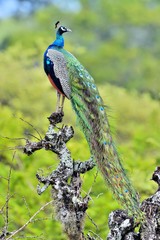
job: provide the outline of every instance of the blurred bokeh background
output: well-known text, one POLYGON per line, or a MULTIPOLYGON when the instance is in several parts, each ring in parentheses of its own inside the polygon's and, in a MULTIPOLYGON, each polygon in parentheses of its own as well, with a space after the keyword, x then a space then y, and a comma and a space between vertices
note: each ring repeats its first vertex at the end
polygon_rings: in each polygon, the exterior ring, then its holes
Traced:
MULTIPOLYGON (((5 225, 5 214, 3 206, 5 205, 7 193, 7 179, 11 165, 12 169, 10 188, 11 198, 9 204, 9 231, 13 231, 21 226, 44 204, 51 199, 49 189, 41 196, 37 196, 36 189, 37 182, 35 175, 38 169, 42 169, 45 175, 57 166, 57 158, 52 154, 42 150, 29 157, 25 156, 19 148, 25 144, 25 140, 17 140, 8 138, 28 138, 34 140, 33 136, 38 137, 35 127, 43 137, 48 125, 47 117, 55 110, 56 95, 43 70, 43 54, 48 45, 54 41, 55 35, 54 23, 58 20, 64 25, 72 29, 72 33, 65 34, 65 48, 74 54, 88 70, 95 79, 105 103, 109 107, 107 110, 113 134, 125 168, 140 196, 141 201, 150 195, 157 189, 150 179, 153 171, 160 163, 160 43, 160 4, 159 0, 74 0, 0 0, 0 210, 0 229, 5 225), (12 157, 16 147, 16 154, 12 162, 12 157), (34 127, 30 126, 27 122, 31 123, 34 127)), ((84 176, 83 196, 93 184, 91 195, 92 199, 86 220, 85 232, 92 231, 105 239, 107 232, 107 217, 110 211, 120 207, 106 187, 99 173, 94 185, 94 178, 96 174, 96 168, 84 176)), ((54 218, 54 209, 50 205, 45 211, 41 212, 34 222, 16 237, 25 239, 30 238, 64 240, 60 224, 54 218)), ((64 123, 74 126, 75 136, 68 144, 74 159, 80 159, 84 160, 90 158, 87 144, 77 125, 75 116, 68 101, 66 101, 64 123)))

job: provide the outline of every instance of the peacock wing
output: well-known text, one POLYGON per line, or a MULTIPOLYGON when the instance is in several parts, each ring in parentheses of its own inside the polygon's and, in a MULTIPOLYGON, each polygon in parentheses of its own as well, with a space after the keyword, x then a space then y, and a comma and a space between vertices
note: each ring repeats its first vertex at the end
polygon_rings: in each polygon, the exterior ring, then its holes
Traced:
POLYGON ((64 57, 63 53, 60 52, 54 49, 48 49, 47 55, 53 63, 53 66, 55 75, 59 80, 61 84, 63 90, 66 96, 70 99, 71 91, 71 89, 69 83, 69 76, 67 68, 67 63, 64 57))

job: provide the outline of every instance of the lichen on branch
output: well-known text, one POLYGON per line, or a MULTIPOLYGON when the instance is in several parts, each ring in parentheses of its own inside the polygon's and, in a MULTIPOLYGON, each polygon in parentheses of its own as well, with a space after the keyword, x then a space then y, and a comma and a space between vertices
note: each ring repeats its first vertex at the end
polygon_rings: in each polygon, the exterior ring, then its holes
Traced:
POLYGON ((60 128, 56 128, 56 124, 60 123, 62 121, 63 115, 62 113, 54 113, 48 118, 50 123, 50 124, 44 138, 37 142, 31 142, 28 139, 24 148, 24 154, 30 155, 37 151, 41 149, 49 150, 57 154, 59 161, 58 167, 47 176, 46 177, 42 176, 37 172, 36 176, 39 182, 37 189, 38 195, 42 194, 50 185, 52 188, 52 198, 54 201, 54 206, 56 214, 56 218, 62 223, 64 231, 67 235, 70 240, 74 239, 80 240, 85 239, 83 232, 84 224, 84 220, 86 212, 90 198, 88 193, 85 197, 82 197, 81 192, 82 183, 81 179, 80 174, 84 173, 92 169, 96 165, 91 157, 89 160, 83 162, 79 161, 74 161, 71 156, 71 154, 66 145, 66 143, 74 136, 74 131, 72 127, 68 126, 63 126, 60 128))

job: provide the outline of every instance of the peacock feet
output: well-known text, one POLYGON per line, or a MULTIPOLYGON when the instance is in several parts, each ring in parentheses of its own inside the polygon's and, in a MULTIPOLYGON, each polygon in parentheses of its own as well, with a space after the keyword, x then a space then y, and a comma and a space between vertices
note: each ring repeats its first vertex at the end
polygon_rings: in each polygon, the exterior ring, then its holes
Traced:
POLYGON ((53 112, 48 118, 48 119, 51 125, 52 124, 54 126, 59 123, 62 122, 64 114, 63 111, 55 111, 57 112, 53 112))

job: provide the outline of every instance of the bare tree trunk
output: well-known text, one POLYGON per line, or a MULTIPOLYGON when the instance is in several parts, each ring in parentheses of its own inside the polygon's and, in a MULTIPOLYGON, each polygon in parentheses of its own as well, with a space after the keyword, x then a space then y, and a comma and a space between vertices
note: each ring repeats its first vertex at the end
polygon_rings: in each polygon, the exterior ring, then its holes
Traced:
POLYGON ((31 155, 34 152, 43 148, 51 151, 57 154, 59 158, 60 162, 56 170, 52 172, 49 176, 44 177, 37 174, 37 178, 39 182, 44 184, 42 187, 38 186, 38 194, 42 194, 51 184, 52 190, 52 197, 54 201, 54 205, 56 214, 56 218, 62 223, 64 231, 67 235, 70 240, 81 240, 85 239, 83 232, 85 214, 88 207, 89 198, 88 194, 84 197, 81 196, 81 181, 80 174, 90 170, 95 166, 95 164, 92 159, 92 158, 87 161, 83 162, 77 161, 73 161, 70 153, 65 144, 73 137, 74 132, 72 127, 65 126, 60 129, 56 133, 55 128, 56 124, 62 121, 62 114, 58 113, 53 113, 49 118, 50 124, 47 132, 44 138, 39 142, 33 142, 27 141, 24 151, 27 155, 31 155))

